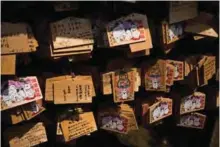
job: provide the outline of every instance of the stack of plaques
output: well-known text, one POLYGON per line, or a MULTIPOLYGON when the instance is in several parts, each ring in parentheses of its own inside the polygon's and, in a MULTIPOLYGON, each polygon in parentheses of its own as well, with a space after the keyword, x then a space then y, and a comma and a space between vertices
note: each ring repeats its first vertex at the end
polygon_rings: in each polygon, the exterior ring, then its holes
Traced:
POLYGON ((51 57, 56 58, 64 56, 78 55, 81 54, 90 54, 93 49, 93 44, 94 42, 93 37, 91 24, 89 20, 88 19, 84 19, 71 17, 68 17, 61 20, 54 22, 50 24, 51 34, 51 42, 50 51, 51 57))

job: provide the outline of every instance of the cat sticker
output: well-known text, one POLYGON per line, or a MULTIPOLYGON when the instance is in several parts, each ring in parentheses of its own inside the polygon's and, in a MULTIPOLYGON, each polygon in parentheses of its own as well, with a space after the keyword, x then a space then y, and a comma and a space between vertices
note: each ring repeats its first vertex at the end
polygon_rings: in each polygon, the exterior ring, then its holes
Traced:
POLYGON ((145 89, 149 91, 166 91, 166 77, 165 73, 166 69, 165 65, 166 67, 165 61, 161 60, 157 61, 157 63, 148 69, 147 70, 145 74, 145 89))
POLYGON ((133 70, 128 71, 124 70, 119 70, 121 71, 115 71, 117 72, 113 73, 112 79, 113 77, 113 88, 114 102, 116 102, 129 101, 134 100, 134 89, 135 75, 133 70))
POLYGON ((203 110, 205 107, 205 103, 206 95, 203 93, 199 92, 195 92, 194 94, 188 96, 181 99, 180 110, 180 114, 183 114, 196 111, 201 110, 203 110))
POLYGON ((5 110, 8 109, 21 105, 38 100, 38 99, 42 99, 42 94, 36 77, 27 77, 25 78, 19 78, 19 79, 15 81, 11 80, 7 81, 5 85, 1 88, 1 110, 5 110))
POLYGON ((186 114, 181 116, 180 119, 179 124, 176 125, 178 126, 192 128, 203 129, 205 124, 206 118, 206 116, 199 113, 189 113, 191 114, 186 114))

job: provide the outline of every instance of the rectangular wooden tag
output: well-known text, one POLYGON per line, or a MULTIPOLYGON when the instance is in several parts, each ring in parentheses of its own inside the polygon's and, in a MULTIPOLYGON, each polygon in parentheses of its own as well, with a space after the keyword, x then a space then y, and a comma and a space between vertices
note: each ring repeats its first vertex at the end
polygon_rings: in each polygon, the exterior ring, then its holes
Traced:
POLYGON ((168 63, 166 63, 166 85, 171 86, 173 85, 174 77, 174 66, 168 63))
POLYGON ((146 70, 145 75, 145 90, 152 91, 166 91, 166 61, 164 60, 158 60, 155 64, 146 70))
POLYGON ((15 75, 16 67, 16 55, 1 55, 1 75, 15 75))
POLYGON ((2 87, 1 88, 2 91, 1 96, 1 111, 25 104, 31 102, 41 99, 43 98, 41 91, 37 78, 33 76, 34 77, 28 77, 20 78, 17 80, 16 81, 10 80, 7 81, 7 84, 2 87))
POLYGON ((180 121, 179 124, 176 125, 178 126, 190 128, 203 129, 205 125, 206 117, 207 116, 199 113, 190 113, 188 114, 183 115, 180 117, 180 121))
POLYGON ((67 79, 71 79, 72 77, 68 75, 64 75, 66 76, 62 76, 50 78, 46 79, 45 94, 45 101, 53 101, 54 99, 54 94, 53 96, 54 90, 53 84, 55 81, 59 81, 67 79))
POLYGON ((203 66, 204 66, 204 79, 208 81, 210 79, 211 79, 216 72, 216 60, 215 56, 208 56, 206 59, 206 60, 203 66))
POLYGON ((161 98, 160 100, 151 106, 149 108, 149 122, 150 124, 160 120, 171 115, 172 115, 172 99, 168 98, 161 98))
POLYGON ((1 25, 2 29, 1 48, 1 54, 19 53, 24 52, 31 52, 29 51, 28 40, 27 29, 25 24, 19 23, 14 24, 12 23, 2 22, 1 25))
POLYGON ((73 81, 72 79, 70 80, 65 80, 54 82, 54 104, 59 104, 84 103, 91 103, 92 101, 92 84, 91 82, 81 81, 73 81))
POLYGON ((25 116, 21 107, 15 107, 15 108, 8 110, 8 114, 10 115, 11 123, 12 124, 16 124, 26 120, 25 116))
POLYGON ((22 106, 21 106, 24 113, 26 119, 29 120, 43 112, 45 109, 42 105, 42 99, 41 99, 39 100, 38 100, 34 102, 29 103, 22 106))
POLYGON ((118 109, 114 108, 105 108, 105 110, 103 110, 99 111, 98 116, 98 121, 100 128, 105 130, 119 133, 126 134, 128 132, 129 126, 129 118, 124 115, 122 115, 118 109))
POLYGON ((110 72, 102 74, 102 91, 104 95, 107 95, 112 94, 112 84, 113 86, 112 81, 112 76, 113 72, 110 72))
POLYGON ((43 124, 43 123, 40 122, 36 124, 26 124, 22 126, 18 126, 12 127, 5 131, 4 134, 5 139, 9 141, 10 147, 29 147, 37 145, 42 143, 47 142, 47 137, 45 128, 43 124))
POLYGON ((134 13, 131 14, 125 17, 123 17, 113 21, 108 24, 107 25, 107 34, 110 47, 122 45, 127 44, 144 41, 146 40, 146 36, 144 26, 144 21, 147 21, 146 16, 140 14, 134 13))
POLYGON ((179 61, 169 60, 167 60, 167 64, 168 63, 174 66, 174 81, 183 80, 184 78, 184 71, 183 62, 179 61))
POLYGON ((125 69, 126 70, 121 70, 115 71, 112 75, 113 86, 113 90, 114 102, 130 101, 134 100, 134 92, 135 76, 133 70, 125 69))
POLYGON ((79 120, 75 120, 74 116, 71 118, 66 119, 61 122, 61 128, 66 142, 80 137, 91 133, 97 130, 97 128, 95 120, 93 114, 93 112, 85 112, 87 113, 79 114, 79 120))
POLYGON ((53 48, 61 48, 77 46, 83 45, 92 44, 94 43, 93 38, 91 24, 89 20, 87 19, 77 18, 71 17, 67 17, 67 18, 51 23, 50 26, 51 31, 52 35, 53 48))
POLYGON ((181 99, 180 108, 180 114, 184 114, 186 113, 193 112, 197 111, 202 110, 205 108, 205 104, 206 96, 204 93, 198 92, 196 92, 191 95, 185 97, 181 99))
POLYGON ((195 1, 173 1, 169 2, 169 24, 174 24, 172 23, 180 22, 186 20, 191 19, 197 16, 198 14, 198 3, 195 1))

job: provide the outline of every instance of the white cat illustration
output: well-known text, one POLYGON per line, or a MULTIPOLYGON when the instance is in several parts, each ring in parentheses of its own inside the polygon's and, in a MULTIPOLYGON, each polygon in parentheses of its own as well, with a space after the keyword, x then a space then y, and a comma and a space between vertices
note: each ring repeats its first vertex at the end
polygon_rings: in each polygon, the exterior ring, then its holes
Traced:
POLYGON ((127 89, 121 89, 120 93, 120 97, 123 99, 127 99, 128 97, 128 93, 127 89))
POLYGON ((159 79, 157 78, 152 78, 152 86, 154 89, 158 89, 159 87, 159 79))

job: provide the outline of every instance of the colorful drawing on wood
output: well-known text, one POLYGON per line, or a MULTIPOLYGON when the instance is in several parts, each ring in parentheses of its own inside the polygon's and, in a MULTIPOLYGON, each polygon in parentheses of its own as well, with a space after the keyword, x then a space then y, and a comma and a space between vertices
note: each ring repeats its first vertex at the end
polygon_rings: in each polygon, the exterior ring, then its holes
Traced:
POLYGON ((133 71, 119 70, 121 71, 115 71, 117 72, 113 73, 113 90, 114 98, 114 102, 129 101, 134 100, 134 76, 135 76, 133 71))
POLYGON ((127 133, 128 129, 128 118, 122 115, 121 115, 120 111, 117 111, 117 109, 110 108, 99 112, 98 116, 98 120, 100 128, 105 130, 121 133, 127 133))
POLYGON ((184 115, 183 114, 180 118, 180 121, 178 125, 177 123, 177 126, 186 127, 192 128, 203 129, 205 124, 206 118, 206 116, 199 113, 192 113, 184 115))
POLYGON ((10 80, 4 85, 2 86, 1 91, 1 111, 4 110, 8 109, 21 105, 38 100, 38 99, 42 99, 42 94, 39 86, 38 81, 36 77, 26 77, 24 78, 20 78, 17 80, 16 81, 10 80))
POLYGON ((151 106, 150 105, 149 116, 150 116, 149 123, 152 123, 162 119, 166 117, 171 115, 172 113, 172 99, 164 98, 163 97, 160 101, 151 106))
POLYGON ((180 114, 183 114, 196 111, 201 110, 203 110, 205 107, 205 103, 206 95, 203 93, 199 92, 195 92, 194 94, 187 96, 181 99, 180 110, 180 114))
POLYGON ((121 18, 112 22, 107 25, 107 33, 110 47, 115 46, 127 44, 143 41, 147 40, 146 39, 146 36, 144 28, 144 24, 143 20, 147 17, 143 15, 133 14, 126 17, 121 18))

